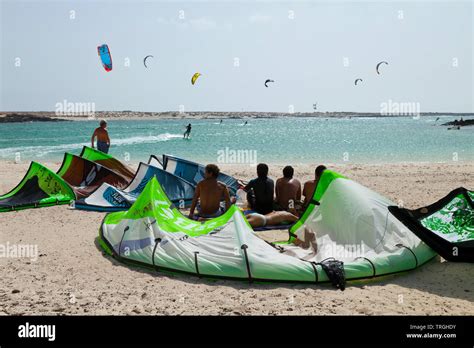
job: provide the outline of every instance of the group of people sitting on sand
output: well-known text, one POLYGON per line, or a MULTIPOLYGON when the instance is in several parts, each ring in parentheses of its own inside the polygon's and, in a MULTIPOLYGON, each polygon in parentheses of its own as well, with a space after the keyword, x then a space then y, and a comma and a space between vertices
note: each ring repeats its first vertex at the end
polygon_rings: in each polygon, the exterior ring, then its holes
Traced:
MULTIPOLYGON (((246 215, 248 221, 252 227, 261 227, 295 223, 311 200, 313 196, 320 178, 326 168, 322 164, 315 169, 315 178, 304 183, 302 190, 300 181, 294 178, 294 168, 287 165, 283 170, 283 176, 276 181, 276 186, 272 179, 268 177, 269 169, 266 164, 260 162, 257 166, 257 178, 250 180, 243 189, 246 193, 248 205, 250 209, 246 215)), ((205 168, 204 179, 197 185, 189 213, 189 217, 193 219, 204 220, 220 216, 231 206, 232 202, 227 186, 217 180, 220 172, 218 166, 209 163, 205 168), (220 205, 223 200, 224 206, 220 205)))

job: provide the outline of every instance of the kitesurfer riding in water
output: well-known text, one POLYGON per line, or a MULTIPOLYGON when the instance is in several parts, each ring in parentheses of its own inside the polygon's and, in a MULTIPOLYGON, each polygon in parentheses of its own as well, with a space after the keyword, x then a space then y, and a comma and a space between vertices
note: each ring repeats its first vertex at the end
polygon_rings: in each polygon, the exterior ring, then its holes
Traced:
POLYGON ((186 126, 186 130, 183 136, 183 140, 184 139, 188 138, 189 140, 189 137, 191 130, 192 127, 190 123, 186 126))
POLYGON ((100 127, 96 128, 92 136, 91 141, 91 147, 94 148, 94 141, 97 136, 97 149, 102 152, 107 153, 109 149, 110 145, 110 140, 107 129, 107 123, 105 120, 101 120, 100 123, 100 127))

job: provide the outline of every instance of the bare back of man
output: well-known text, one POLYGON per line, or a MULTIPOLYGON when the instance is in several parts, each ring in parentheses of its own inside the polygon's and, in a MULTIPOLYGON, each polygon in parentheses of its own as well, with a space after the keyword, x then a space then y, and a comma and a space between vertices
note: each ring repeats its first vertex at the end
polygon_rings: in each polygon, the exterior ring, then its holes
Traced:
POLYGON ((109 138, 107 130, 106 130, 101 127, 97 127, 94 132, 94 136, 96 136, 98 141, 105 142, 109 142, 109 138))
POLYGON ((306 182, 305 181, 303 191, 304 201, 304 205, 306 206, 312 198, 314 194, 315 189, 317 184, 317 181, 315 180, 310 180, 306 182))
POLYGON ((304 201, 304 205, 306 206, 309 204, 313 197, 317 188, 320 179, 324 172, 327 168, 323 165, 319 165, 315 170, 315 178, 316 179, 307 181, 304 185, 303 194, 305 198, 304 201))
POLYGON ((216 213, 219 209, 221 200, 225 199, 226 194, 228 197, 229 195, 227 188, 224 184, 220 182, 215 179, 205 179, 198 183, 197 190, 199 190, 200 198, 200 213, 204 215, 211 215, 216 213))
POLYGON ((276 201, 281 208, 285 210, 290 210, 294 209, 296 203, 300 201, 301 197, 301 184, 298 179, 292 178, 291 179, 285 178, 279 178, 276 183, 276 201))
POLYGON ((225 201, 226 211, 231 205, 229 192, 225 184, 222 183, 217 180, 220 170, 216 165, 210 164, 205 167, 204 179, 197 185, 191 206, 189 216, 190 218, 194 218, 194 212, 199 200, 198 215, 202 218, 210 218, 218 216, 223 213, 220 208, 220 203, 222 199, 225 201))
POLYGON ((91 139, 91 147, 94 148, 94 143, 96 137, 97 139, 97 149, 107 154, 110 146, 110 140, 107 129, 107 123, 105 120, 101 120, 100 123, 100 127, 99 127, 95 129, 91 139))

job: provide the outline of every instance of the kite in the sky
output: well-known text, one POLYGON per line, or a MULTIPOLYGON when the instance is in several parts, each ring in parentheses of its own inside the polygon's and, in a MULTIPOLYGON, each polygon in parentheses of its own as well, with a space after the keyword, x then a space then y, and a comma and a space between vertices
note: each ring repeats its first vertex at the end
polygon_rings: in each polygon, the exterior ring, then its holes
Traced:
POLYGON ((98 54, 101 59, 102 64, 105 70, 108 72, 112 70, 112 60, 109 48, 107 44, 102 44, 104 45, 98 46, 98 54))
POLYGON ((192 76, 191 82, 193 86, 200 75, 201 76, 202 75, 198 72, 196 73, 192 76))
POLYGON ((268 85, 266 85, 270 82, 274 83, 274 80, 268 79, 267 79, 264 84, 266 88, 267 87, 268 89, 268 85))
POLYGON ((364 81, 360 78, 359 78, 355 80, 354 84, 357 85, 360 80, 360 82, 364 81))
POLYGON ((376 67, 376 71, 378 75, 379 73, 380 75, 379 68, 381 64, 385 64, 388 65, 388 62, 384 61, 382 61, 378 63, 376 67))
POLYGON ((147 68, 146 61, 147 59, 151 57, 152 58, 154 58, 153 55, 148 55, 143 59, 143 63, 146 68, 147 68))

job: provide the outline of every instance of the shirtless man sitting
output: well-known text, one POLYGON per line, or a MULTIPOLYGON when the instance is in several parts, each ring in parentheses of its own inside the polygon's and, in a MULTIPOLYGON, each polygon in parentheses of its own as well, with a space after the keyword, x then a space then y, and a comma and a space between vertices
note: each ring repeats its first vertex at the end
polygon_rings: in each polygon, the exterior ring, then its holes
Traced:
POLYGON ((313 197, 318 183, 323 173, 327 168, 323 165, 319 165, 315 170, 315 178, 314 180, 310 180, 304 183, 303 193, 304 199, 304 206, 306 207, 309 203, 313 197))
POLYGON ((293 178, 294 173, 294 169, 290 166, 286 166, 283 170, 283 177, 278 179, 276 182, 275 193, 276 191, 276 202, 279 207, 283 210, 296 214, 296 205, 301 199, 301 184, 298 179, 293 178))
POLYGON ((91 147, 94 148, 94 141, 97 136, 97 149, 102 152, 107 153, 109 149, 110 145, 110 139, 107 130, 107 123, 105 120, 101 120, 100 123, 100 127, 96 128, 92 136, 91 141, 91 147))
POLYGON ((217 217, 221 215, 228 210, 231 204, 229 192, 227 186, 216 180, 220 172, 219 168, 213 164, 208 164, 205 168, 205 172, 204 179, 198 183, 195 192, 191 206, 189 216, 191 219, 195 218, 194 213, 197 206, 198 212, 197 216, 199 220, 207 219, 217 217), (225 210, 221 209, 220 203, 223 198, 225 202, 225 210), (199 201, 199 207, 198 204, 198 199, 199 201))

